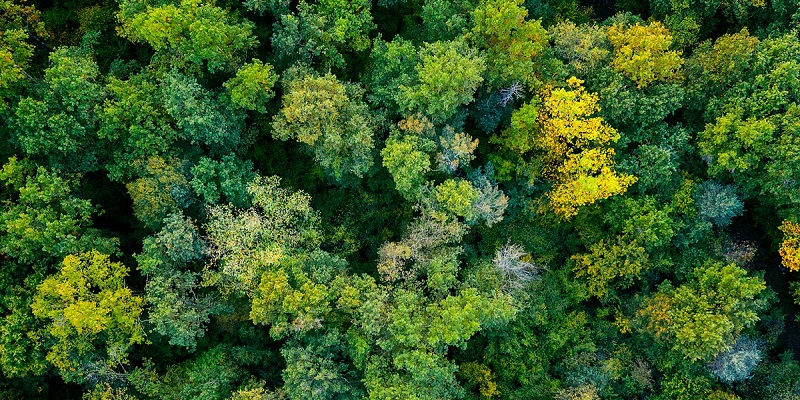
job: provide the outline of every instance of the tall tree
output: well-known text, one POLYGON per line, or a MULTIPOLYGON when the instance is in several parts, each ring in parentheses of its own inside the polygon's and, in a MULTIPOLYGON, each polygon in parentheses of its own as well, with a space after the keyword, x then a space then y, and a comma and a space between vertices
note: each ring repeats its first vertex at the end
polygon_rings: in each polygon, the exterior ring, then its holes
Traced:
POLYGON ((376 126, 376 122, 362 99, 363 91, 358 85, 339 82, 334 75, 328 74, 321 76, 312 73, 294 77, 286 84, 286 94, 282 97, 283 105, 279 114, 275 116, 273 124, 273 136, 282 140, 293 138, 311 147, 317 161, 333 181, 339 184, 349 184, 362 177, 373 164, 372 156, 376 126))

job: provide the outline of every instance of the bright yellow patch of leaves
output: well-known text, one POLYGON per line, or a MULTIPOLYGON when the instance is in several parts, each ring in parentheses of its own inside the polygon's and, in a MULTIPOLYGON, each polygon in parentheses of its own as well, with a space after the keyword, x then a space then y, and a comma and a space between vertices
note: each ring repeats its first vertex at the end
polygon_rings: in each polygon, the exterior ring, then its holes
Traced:
POLYGON ((787 268, 791 271, 800 271, 800 224, 788 220, 783 222, 779 229, 784 233, 784 239, 780 246, 779 253, 781 257, 783 266, 787 268))
POLYGON ((644 26, 638 24, 628 27, 621 24, 616 24, 608 28, 608 36, 615 50, 615 56, 611 64, 613 68, 627 76, 636 83, 638 88, 645 87, 655 81, 663 81, 670 82, 679 80, 681 76, 679 72, 683 64, 680 52, 669 49, 673 39, 668 29, 661 22, 657 21, 644 26))
POLYGON ((608 147, 609 143, 615 142, 620 137, 618 132, 600 117, 590 117, 599 111, 598 98, 596 94, 586 92, 580 79, 573 77, 567 81, 570 90, 562 89, 552 90, 544 101, 539 115, 540 131, 536 143, 544 152, 545 176, 554 183, 552 190, 548 193, 551 208, 560 216, 567 219, 577 214, 578 208, 623 192, 637 180, 633 175, 618 174, 614 169, 614 150, 608 147))

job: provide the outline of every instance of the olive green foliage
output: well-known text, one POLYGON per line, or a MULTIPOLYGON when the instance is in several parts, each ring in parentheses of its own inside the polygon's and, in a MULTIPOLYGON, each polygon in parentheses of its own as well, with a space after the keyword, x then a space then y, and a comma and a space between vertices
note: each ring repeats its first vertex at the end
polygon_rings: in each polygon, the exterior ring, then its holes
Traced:
POLYGON ((372 151, 374 144, 375 122, 362 99, 363 93, 359 86, 340 82, 331 73, 323 76, 308 75, 296 78, 287 83, 287 92, 283 98, 283 106, 273 123, 273 136, 282 140, 293 138, 309 146, 315 155, 315 160, 320 164, 331 179, 340 184, 344 184, 363 176, 372 164, 372 151))

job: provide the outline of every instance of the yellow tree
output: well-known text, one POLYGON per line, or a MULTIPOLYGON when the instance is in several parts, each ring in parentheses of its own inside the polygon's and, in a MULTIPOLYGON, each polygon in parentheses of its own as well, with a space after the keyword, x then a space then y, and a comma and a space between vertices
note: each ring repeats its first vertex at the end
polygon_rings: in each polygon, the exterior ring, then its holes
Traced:
POLYGON ((33 314, 38 318, 50 321, 48 333, 56 341, 46 359, 60 370, 65 381, 81 382, 86 380, 100 379, 117 374, 114 370, 127 362, 127 354, 131 345, 144 342, 144 333, 139 318, 142 311, 143 299, 134 295, 124 282, 129 270, 122 263, 110 261, 109 256, 95 250, 78 255, 68 255, 63 261, 59 272, 47 278, 38 288, 32 306, 33 314), (104 346, 106 351, 98 350, 104 346))
POLYGON ((567 81, 568 87, 554 89, 547 93, 541 105, 528 103, 512 115, 512 126, 499 141, 510 150, 521 156, 529 151, 535 153, 532 162, 520 170, 534 180, 540 175, 554 185, 547 195, 551 209, 563 218, 569 218, 577 214, 578 208, 623 192, 637 179, 633 176, 617 173, 614 169, 614 151, 609 145, 619 139, 619 133, 600 117, 594 116, 599 110, 597 95, 585 92, 580 79, 573 77, 567 81))
POLYGON ((661 81, 672 82, 681 79, 680 71, 683 61, 679 52, 669 50, 673 39, 668 30, 661 22, 657 21, 644 26, 638 24, 628 27, 621 24, 615 24, 608 28, 608 37, 614 48, 614 58, 611 63, 612 67, 634 81, 639 89, 655 81, 661 81))
POLYGON ((780 246, 779 252, 782 259, 782 265, 792 271, 796 271, 800 270, 800 224, 787 220, 782 223, 779 229, 784 233, 784 239, 780 246))

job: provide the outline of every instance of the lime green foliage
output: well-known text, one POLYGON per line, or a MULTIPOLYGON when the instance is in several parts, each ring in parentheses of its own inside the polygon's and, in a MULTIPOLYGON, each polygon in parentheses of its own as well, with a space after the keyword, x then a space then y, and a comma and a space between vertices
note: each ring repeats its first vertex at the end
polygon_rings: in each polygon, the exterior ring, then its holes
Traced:
POLYGON ((178 5, 172 4, 145 7, 146 2, 132 1, 121 1, 119 17, 122 24, 120 33, 132 41, 148 43, 154 50, 170 56, 175 64, 189 63, 207 68, 209 72, 222 71, 229 71, 242 62, 242 54, 258 44, 252 33, 253 23, 239 20, 223 9, 202 0, 181 0, 178 5))
POLYGON ((427 118, 419 115, 402 120, 397 124, 397 128, 393 127, 386 142, 386 147, 380 152, 383 159, 383 166, 387 168, 393 179, 398 192, 410 201, 419 200, 422 195, 422 186, 427 180, 426 175, 431 169, 431 158, 429 154, 436 147, 433 139, 435 132, 434 127, 427 118))
POLYGON ((546 31, 542 27, 539 21, 526 20, 528 13, 527 9, 523 7, 523 0, 485 0, 473 12, 473 26, 471 36, 477 47, 485 49, 486 53, 485 58, 487 62, 487 73, 489 83, 495 87, 507 85, 516 82, 521 82, 531 86, 537 81, 535 72, 539 61, 539 57, 543 55, 548 40, 546 31))
POLYGON ((102 379, 104 375, 114 375, 117 369, 127 364, 127 355, 133 345, 144 342, 144 332, 139 319, 142 309, 142 299, 134 295, 124 282, 129 270, 122 263, 110 261, 109 256, 94 251, 77 255, 70 255, 64 258, 59 272, 45 280, 38 288, 32 307, 35 316, 50 321, 48 332, 55 342, 46 359, 60 370, 66 381, 82 382, 93 376, 102 379))
POLYGON ((710 263, 696 270, 691 281, 676 288, 668 282, 663 283, 656 294, 648 300, 641 312, 647 321, 647 331, 654 335, 672 351, 689 360, 710 360, 720 352, 729 349, 736 336, 759 320, 757 312, 765 307, 765 301, 757 297, 766 288, 763 279, 748 276, 746 271, 732 264, 726 266, 719 263, 710 263))
POLYGON ((232 102, 237 106, 244 109, 258 112, 262 114, 266 112, 266 103, 276 95, 272 89, 277 79, 277 77, 271 65, 262 63, 259 59, 253 59, 251 62, 246 64, 237 70, 235 77, 225 82, 224 87, 227 89, 232 102))
POLYGON ((334 75, 317 76, 312 74, 296 78, 287 83, 281 111, 275 118, 273 124, 273 136, 282 140, 293 138, 309 146, 315 155, 315 159, 323 168, 328 176, 336 183, 345 184, 363 176, 373 163, 372 152, 374 145, 375 123, 362 99, 363 93, 359 86, 339 82, 334 75))
POLYGON ((426 180, 425 174, 430 171, 430 157, 424 149, 432 147, 431 143, 412 135, 393 135, 386 141, 386 146, 381 152, 384 166, 388 169, 394 180, 397 189, 406 199, 414 200, 420 196, 420 189, 426 180))
POLYGON ((472 219, 473 215, 473 210, 472 205, 479 195, 478 192, 468 181, 449 179, 437 186, 434 193, 437 201, 442 204, 444 209, 458 216, 468 219, 472 219))
POLYGON ((454 115, 458 107, 470 103, 477 88, 483 81, 482 75, 486 67, 484 58, 462 41, 451 41, 449 42, 437 42, 423 45, 419 52, 420 63, 416 67, 416 83, 399 85, 396 100, 401 109, 408 115, 412 113, 419 112, 436 122, 446 121, 454 115))
POLYGON ((672 41, 672 37, 667 29, 659 22, 654 22, 644 26, 638 24, 628 27, 620 25, 614 25, 608 28, 608 37, 615 50, 611 65, 635 82, 639 88, 647 86, 655 81, 674 81, 681 78, 679 73, 683 62, 679 52, 669 50, 672 41))

